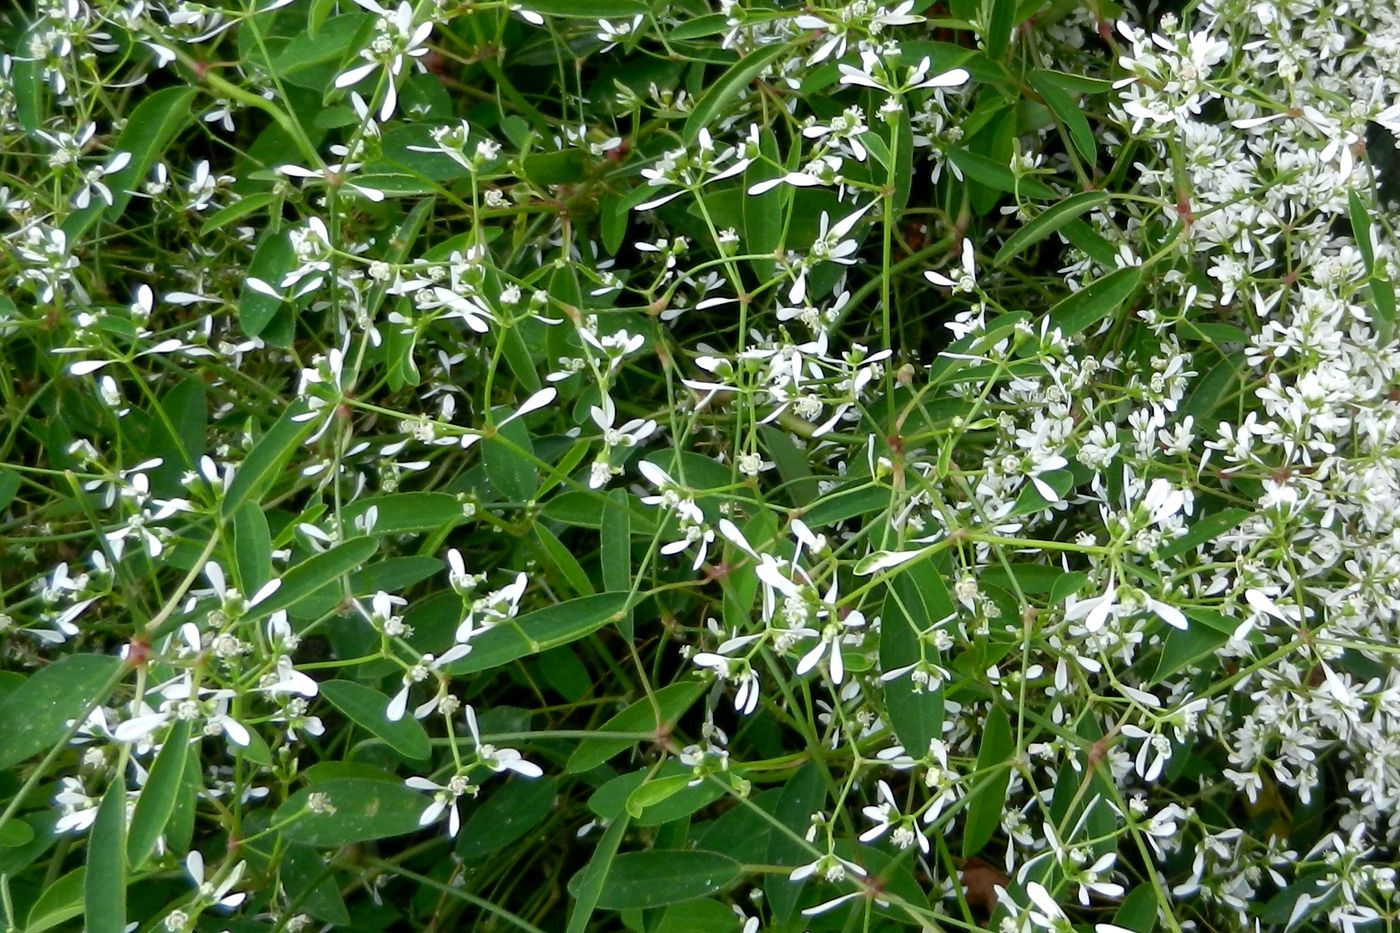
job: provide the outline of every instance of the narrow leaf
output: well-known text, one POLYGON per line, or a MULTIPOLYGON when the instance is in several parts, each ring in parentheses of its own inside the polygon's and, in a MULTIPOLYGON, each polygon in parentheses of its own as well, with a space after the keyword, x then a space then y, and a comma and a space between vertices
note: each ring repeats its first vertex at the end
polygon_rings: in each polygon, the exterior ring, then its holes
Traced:
POLYGON ((266 517, 263 511, 256 503, 246 502, 234 515, 234 549, 240 584, 245 595, 252 597, 272 576, 272 545, 266 517))
POLYGON ((292 420, 295 416, 306 411, 301 403, 291 405, 254 446, 239 467, 221 505, 221 513, 225 519, 231 518, 244 501, 260 491, 264 483, 279 471, 314 425, 314 419, 300 422, 292 420))
POLYGON ((351 539, 322 553, 306 559, 284 575, 280 587, 267 598, 250 609, 246 618, 252 620, 264 618, 279 610, 292 608, 300 601, 316 593, 324 587, 332 586, 342 577, 361 565, 377 551, 378 541, 372 537, 360 537, 351 539))
POLYGON ((126 922, 126 791, 124 782, 120 778, 109 786, 103 796, 89 837, 84 884, 84 928, 87 933, 123 933, 126 922))
POLYGON ((731 101, 772 63, 792 51, 785 43, 776 43, 756 49, 736 63, 714 84, 701 96, 685 123, 682 134, 687 144, 692 144, 698 139, 700 131, 714 121, 731 101))
POLYGON ((1138 287, 1142 274, 1141 267, 1131 266, 1116 271, 1096 281, 1059 302, 1050 312, 1052 324, 1060 330, 1063 336, 1069 337, 1096 324, 1123 304, 1138 287))
POLYGON ((1030 85, 1041 97, 1046 105, 1064 125, 1074 147, 1091 166, 1096 162, 1097 154, 1093 129, 1075 100, 1065 88, 1048 76, 1052 73, 1041 71, 1032 71, 1028 77, 1030 85))
POLYGON ((559 787, 557 779, 550 777, 531 779, 514 777, 506 784, 495 789, 464 823, 457 842, 457 854, 465 858, 477 858, 502 849, 520 839, 546 819, 554 810, 559 787))
POLYGON ((532 12, 548 16, 590 19, 629 18, 647 12, 647 6, 640 0, 522 0, 521 7, 532 12))
POLYGON ((273 231, 268 232, 255 251, 249 264, 238 306, 239 326, 249 337, 256 337, 262 334, 285 303, 281 298, 280 281, 297 263, 287 231, 273 231), (257 282, 266 283, 269 287, 259 286, 257 282))
POLYGON ((545 524, 536 522, 533 528, 533 533, 548 556, 577 596, 595 595, 596 589, 575 556, 545 524))
POLYGON ((189 720, 176 720, 154 762, 136 805, 126 843, 126 858, 132 869, 139 869, 154 848, 175 809, 184 774, 188 752, 191 726, 189 720))
POLYGON ((610 824, 594 849, 592 857, 586 865, 569 880, 568 889, 575 902, 569 917, 566 933, 586 933, 591 917, 599 902, 599 898, 622 839, 631 821, 625 815, 616 819, 610 824))
POLYGON ((1234 528, 1253 513, 1248 510, 1237 508, 1225 508, 1199 519, 1181 536, 1170 540, 1158 549, 1158 554, 1163 558, 1171 558, 1187 552, 1201 544, 1214 539, 1234 528))
POLYGON ((993 707, 987 718, 981 738, 981 747, 978 755, 975 780, 976 789, 971 793, 964 828, 962 854, 965 859, 976 855, 989 842, 999 826, 1005 805, 1005 799, 1011 776, 1010 762, 1015 753, 1014 738, 1007 714, 999 707, 993 707))
POLYGON ((617 754, 636 744, 639 740, 633 736, 639 733, 661 734, 675 724, 703 693, 706 686, 698 680, 671 684, 656 691, 653 698, 644 698, 634 703, 610 719, 585 739, 568 761, 566 770, 573 773, 588 771, 606 762, 617 754), (630 733, 626 738, 608 738, 608 733, 630 733), (663 722, 657 723, 656 713, 659 708, 663 722))
POLYGON ((1095 191, 1074 195, 1049 208, 1013 234, 998 251, 993 260, 993 265, 1000 266, 1029 247, 1047 238, 1071 221, 1108 200, 1107 192, 1095 191))
POLYGON ((279 200, 279 195, 272 192, 262 192, 241 198, 211 215, 201 226, 199 234, 202 238, 235 221, 257 212, 279 200))
POLYGON ((350 719, 409 759, 425 760, 430 756, 431 746, 428 736, 422 725, 410 715, 391 722, 385 713, 390 699, 374 689, 352 681, 332 680, 320 683, 320 694, 350 719))
MULTIPOLYGON (((631 589, 632 582, 631 571, 632 567, 631 550, 630 511, 627 507, 627 492, 620 490, 614 490, 608 494, 613 506, 606 508, 603 513, 600 531, 603 590, 623 593, 631 589)), ((633 628, 631 612, 619 624, 619 628, 625 638, 631 639, 633 628)))

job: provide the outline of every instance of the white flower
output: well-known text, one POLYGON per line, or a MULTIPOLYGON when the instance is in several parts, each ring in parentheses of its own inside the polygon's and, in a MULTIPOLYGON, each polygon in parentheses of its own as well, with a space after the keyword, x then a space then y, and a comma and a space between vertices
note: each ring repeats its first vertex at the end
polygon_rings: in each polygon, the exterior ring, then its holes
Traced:
POLYGON ((187 856, 185 862, 186 870, 196 885, 199 898, 213 906, 231 910, 243 903, 247 896, 245 892, 229 893, 241 878, 246 868, 246 862, 238 862, 216 885, 206 880, 204 859, 201 853, 193 849, 187 856))
POLYGON ((976 288, 976 270, 975 251, 969 238, 963 238, 960 254, 962 270, 956 279, 951 278, 931 270, 924 271, 925 278, 932 283, 939 286, 963 292, 973 292, 976 288))
POLYGON ((411 776, 405 780, 406 786, 416 790, 432 792, 434 796, 432 801, 419 817, 419 827, 426 826, 436 821, 446 814, 448 818, 448 832, 450 837, 455 837, 460 829, 460 814, 457 800, 465 794, 475 795, 477 788, 469 783, 465 775, 459 774, 453 776, 446 785, 440 785, 423 777, 411 776))
POLYGON ((369 47, 361 50, 360 56, 366 63, 349 69, 336 77, 334 84, 336 88, 345 88, 356 84, 377 70, 384 69, 384 95, 378 115, 381 122, 387 120, 393 115, 397 102, 396 82, 404 67, 405 62, 423 57, 429 50, 425 44, 434 26, 430 20, 414 26, 414 8, 407 0, 403 0, 395 10, 390 11, 372 0, 354 0, 359 6, 379 16, 375 35, 369 47))
POLYGON ((544 771, 537 765, 525 759, 517 749, 501 748, 482 742, 474 709, 469 705, 464 708, 465 718, 472 737, 477 759, 494 772, 510 771, 529 778, 541 777, 544 771))

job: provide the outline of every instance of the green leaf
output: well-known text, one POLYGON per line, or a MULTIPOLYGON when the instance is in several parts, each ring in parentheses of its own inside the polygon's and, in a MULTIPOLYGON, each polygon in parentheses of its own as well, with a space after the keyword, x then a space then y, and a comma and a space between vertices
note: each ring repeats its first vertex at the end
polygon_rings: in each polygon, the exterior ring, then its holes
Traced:
POLYGON ((120 218, 131 198, 171 140, 194 118, 193 103, 197 95, 197 89, 189 86, 175 86, 156 91, 144 97, 129 115, 125 126, 112 148, 112 153, 127 152, 132 156, 124 168, 108 176, 104 181, 113 194, 113 203, 109 206, 99 199, 94 199, 87 208, 70 214, 62 226, 71 247, 103 214, 109 222, 120 218))
POLYGON ((713 122, 735 97, 771 64, 783 56, 791 54, 791 50, 785 42, 760 47, 737 62, 699 98, 684 125, 682 135, 687 145, 695 144, 701 130, 713 122))
MULTIPOLYGON (((373 16, 357 11, 325 20, 313 34, 311 28, 287 42, 273 55, 270 70, 282 80, 303 86, 324 87, 311 83, 311 79, 321 79, 334 73, 353 49, 359 47, 361 38, 367 41, 375 20, 373 16)), ((254 60, 261 62, 261 55, 253 55, 254 60)))
MULTIPOLYGON (((11 80, 14 92, 16 118, 25 132, 31 136, 42 127, 45 112, 44 101, 47 85, 44 79, 44 68, 41 62, 22 57, 12 61, 11 80)), ((33 27, 23 35, 21 48, 28 48, 37 27, 33 27)))
POLYGON ((1197 381, 1190 395, 1181 407, 1181 415, 1192 415, 1199 423, 1237 394, 1237 386, 1245 369, 1243 352, 1238 350, 1218 358, 1197 381))
POLYGON ((1049 311, 1052 323, 1067 338, 1096 324, 1115 310, 1129 298, 1139 285, 1142 275, 1141 267, 1131 266, 1113 272, 1065 298, 1049 311))
POLYGON ((1036 564, 1011 564, 1009 568, 996 565, 989 567, 978 575, 979 581, 990 583, 1009 590, 1019 589, 1023 595, 1039 595, 1051 592, 1057 581, 1066 574, 1064 570, 1051 566, 1036 564))
POLYGON ((358 596, 371 596, 381 590, 391 592, 400 591, 443 571, 443 562, 436 558, 423 555, 388 558, 366 566, 350 574, 348 582, 351 594, 358 596))
POLYGON ((290 797, 274 814, 273 821, 279 823, 297 818, 282 831, 289 840, 319 848, 327 848, 382 839, 414 832, 419 828, 419 818, 432 799, 400 783, 356 778, 339 778, 305 787, 290 797), (323 793, 335 812, 312 812, 307 808, 311 793, 323 793))
POLYGON ((566 770, 572 773, 588 771, 606 762, 617 754, 636 744, 639 740, 633 737, 609 739, 607 734, 617 732, 659 734, 670 729, 704 692, 705 684, 698 680, 670 684, 654 693, 655 707, 649 698, 639 700, 611 718, 583 741, 567 761, 566 770), (663 722, 656 722, 656 711, 659 707, 663 722))
POLYGON ((597 591, 572 552, 542 523, 536 522, 533 527, 532 531, 551 561, 563 576, 576 595, 583 596, 594 595, 597 591))
POLYGON ((313 429, 316 418, 298 422, 292 419, 306 411, 304 404, 299 402, 292 404, 254 446, 237 470, 221 504, 221 515, 226 519, 232 518, 240 506, 253 495, 261 492, 263 484, 280 471, 302 441, 313 429))
POLYGON ((173 437, 162 422, 157 421, 159 434, 164 436, 164 448, 154 452, 166 459, 164 468, 169 469, 171 482, 177 482, 183 472, 194 469, 199 457, 204 452, 207 421, 207 399, 205 383, 202 378, 191 377, 180 381, 163 394, 160 400, 160 408, 174 430, 173 437))
POLYGON ((1372 275, 1375 270, 1375 263, 1373 247, 1370 234, 1371 224, 1368 208, 1354 189, 1348 189, 1348 212, 1354 239, 1362 256, 1366 271, 1372 275))
POLYGON ((1018 180, 1009 167, 987 156, 957 147, 948 150, 948 159, 969 178, 993 189, 1009 193, 1017 193, 1021 196, 1050 200, 1059 197, 1054 191, 1035 178, 1025 177, 1018 180))
POLYGON ((21 477, 17 472, 0 468, 0 512, 8 507, 15 497, 21 484, 21 477))
POLYGON ((31 908, 24 933, 41 933, 84 914, 85 879, 86 868, 79 867, 46 886, 31 908))
MULTIPOLYGON (((270 230, 257 247, 247 269, 247 278, 256 278, 281 293, 280 283, 284 276, 296 266, 296 258, 292 248, 288 231, 270 230)), ((238 316, 241 329, 249 336, 258 337, 265 331, 285 302, 252 287, 245 278, 238 306, 238 316)))
POLYGON ((63 738, 68 729, 68 723, 81 715, 91 702, 103 700, 107 687, 114 682, 122 665, 118 658, 87 654, 74 654, 65 657, 37 671, 4 699, 7 710, 23 710, 23 715, 0 716, 0 769, 11 766, 49 749, 63 738))
POLYGON ((411 716, 406 716, 397 721, 390 721, 386 714, 390 699, 378 691, 353 681, 333 680, 320 683, 320 695, 353 721, 406 757, 413 760, 426 760, 431 755, 431 746, 428 735, 420 723, 411 716))
POLYGON ((629 593, 602 593, 568 601, 525 614, 509 623, 500 623, 474 637, 471 642, 473 649, 471 653, 448 667, 449 672, 455 674, 475 673, 499 667, 524 657, 577 640, 608 624, 622 620, 629 598, 629 593))
POLYGON ((521 452, 533 454, 533 445, 527 428, 521 419, 498 425, 496 436, 485 439, 481 445, 481 456, 488 478, 499 497, 519 502, 527 502, 534 497, 539 485, 538 470, 521 452), (502 443, 501 439, 508 440, 512 446, 502 443))
POLYGON ((297 910, 305 912, 316 918, 340 927, 350 927, 351 919, 334 877, 322 855, 309 846, 290 844, 285 847, 277 876, 289 900, 297 904, 297 910))
POLYGON ((721 13, 711 13, 682 23, 674 28, 670 34, 670 39, 674 41, 686 41, 723 33, 728 27, 728 15, 721 13))
POLYGON ((138 799, 132 819, 126 843, 126 859, 133 869, 140 868, 154 848, 175 809, 184 774, 188 753, 191 727, 189 720, 176 720, 157 755, 138 799))
POLYGON ((1095 191, 1074 195, 1052 206, 1014 233, 998 251, 993 260, 993 265, 1000 266, 1030 246, 1047 238, 1066 224, 1109 199, 1108 193, 1095 191))
POLYGON ((1157 894, 1153 886, 1149 884, 1142 884, 1134 887, 1124 898, 1113 918, 1113 924, 1136 933, 1153 933, 1156 926, 1158 909, 1157 894))
POLYGON ((378 540, 372 537, 361 537, 351 539, 324 552, 306 559, 285 574, 277 590, 249 610, 245 618, 250 621, 264 618, 279 610, 293 608, 300 601, 315 594, 324 587, 332 586, 341 578, 365 562, 378 549, 378 540))
POLYGON ((1066 573, 1062 573, 1055 581, 1051 588, 1048 601, 1048 606, 1055 606, 1065 601, 1070 595, 1077 594, 1088 580, 1088 575, 1080 570, 1066 573))
POLYGON ((201 226, 199 233, 200 237, 206 237, 211 233, 233 222, 280 201, 281 196, 273 192, 262 192, 243 197, 211 215, 201 226))
POLYGON ((975 788, 970 794, 963 834, 962 855, 967 858, 977 855, 991 839, 998 828, 1005 808, 1007 790, 1011 777, 1010 763, 1015 753, 1014 737, 1007 714, 997 705, 988 714, 982 734, 976 769, 975 788))
MULTIPOLYGON (((930 629, 952 611, 951 601, 942 578, 930 562, 924 562, 893 579, 889 587, 884 604, 879 648, 880 668, 887 673, 922 661, 937 665, 940 660, 937 649, 930 644, 920 645, 919 633, 930 629)), ((891 727, 906 749, 927 749, 931 739, 941 737, 944 714, 944 699, 942 687, 933 690, 921 689, 908 672, 884 683, 884 691, 891 727)))
POLYGON ((0 825, 0 848, 16 848, 24 846, 32 842, 35 837, 34 829, 27 823, 19 819, 12 819, 0 825))
POLYGON ((84 886, 84 928, 87 933, 123 933, 126 922, 126 787, 120 776, 104 793, 88 842, 84 886))
POLYGON ((322 26, 336 6, 338 0, 312 0, 308 13, 308 33, 313 37, 317 36, 322 26))
POLYGON ((784 483, 789 501, 797 508, 804 508, 814 502, 819 496, 819 484, 811 469, 807 453, 798 449, 790 435, 769 425, 759 425, 758 429, 765 448, 773 460, 784 483))
POLYGON ((724 889, 738 879, 741 867, 738 862, 721 853, 698 850, 653 850, 621 854, 613 860, 597 899, 598 906, 615 910, 656 907, 705 897, 724 889))
POLYGON ((640 0, 522 0, 521 7, 526 10, 548 16, 590 19, 628 18, 649 12, 646 4, 640 0))
POLYGON ((995 61, 1003 60, 1006 56, 1010 46, 1011 35, 1016 24, 1016 0, 987 0, 990 7, 986 22, 987 26, 983 39, 988 57, 995 61))
POLYGON ((800 516, 808 525, 816 529, 860 516, 878 513, 891 505, 891 490, 863 483, 858 486, 835 490, 815 503, 800 516))
POLYGON ((635 819, 639 818, 645 809, 654 805, 658 805, 672 798, 689 787, 694 777, 690 774, 676 774, 643 782, 628 795, 623 808, 635 819))
POLYGON ((496 788, 465 822, 457 839, 456 852, 463 858, 478 858, 500 850, 520 839, 546 819, 554 810, 559 787, 557 779, 550 777, 531 779, 513 777, 510 781, 496 788))
MULTIPOLYGON (((632 583, 630 511, 627 507, 627 492, 614 489, 608 496, 614 506, 604 510, 600 532, 603 589, 607 591, 620 592, 630 591, 632 583)), ((624 638, 631 639, 633 632, 633 621, 629 610, 628 616, 619 623, 619 628, 624 638)))
POLYGON ((1207 657, 1212 656, 1229 640, 1232 633, 1219 631, 1209 625, 1192 625, 1184 630, 1172 628, 1167 633, 1157 667, 1149 684, 1161 683, 1179 671, 1207 657))
POLYGON ((372 509, 375 515, 373 528, 364 532, 378 536, 437 531, 465 523, 467 519, 462 506, 455 496, 438 492, 408 492, 362 498, 345 506, 342 515, 350 527, 357 527, 372 509))
POLYGON ((595 848, 590 861, 570 879, 566 888, 576 901, 570 914, 566 933, 585 933, 591 917, 599 902, 599 898, 622 839, 629 826, 630 820, 624 814, 610 824, 595 848))
POLYGON ((1108 93, 1113 90, 1113 82, 1109 80, 1094 78, 1088 76, 1048 70, 1036 71, 1042 80, 1053 84, 1068 92, 1089 95, 1094 95, 1108 93))
POLYGON ((257 592, 272 576, 272 544, 266 516, 257 503, 247 502, 235 513, 233 527, 236 564, 243 593, 250 596, 257 592))
POLYGON ((1158 549, 1159 557, 1170 558, 1183 554, 1208 541, 1212 540, 1228 532, 1254 513, 1249 510, 1238 508, 1225 508, 1199 519, 1181 536, 1170 540, 1158 549))
MULTIPOLYGON (((792 198, 789 186, 779 185, 757 196, 747 196, 747 190, 757 183, 779 177, 783 171, 781 154, 773 131, 765 127, 759 132, 759 150, 766 158, 754 159, 744 171, 740 205, 741 209, 745 251, 754 254, 774 253, 782 242, 786 207, 792 198)), ((777 268, 776 259, 749 260, 761 282, 772 278, 777 268)))
POLYGON ((1367 280, 1368 286, 1376 314, 1377 333, 1382 343, 1388 343, 1394 334, 1397 317, 1397 305, 1394 285, 1387 279, 1375 276, 1367 280))
MULTIPOLYGON (((822 768, 809 761, 784 786, 774 813, 777 819, 792 835, 775 828, 771 834, 766 862, 771 865, 791 868, 812 861, 813 855, 800 841, 810 826, 810 814, 823 810, 827 797, 822 768)), ((786 924, 795 912, 804 882, 793 882, 784 874, 768 874, 764 881, 764 891, 776 923, 786 924)))
POLYGON ((1065 126, 1074 147, 1091 166, 1096 162, 1097 154, 1093 130, 1083 112, 1070 94, 1059 82, 1055 81, 1052 72, 1032 71, 1027 78, 1032 87, 1041 97, 1047 106, 1065 126))

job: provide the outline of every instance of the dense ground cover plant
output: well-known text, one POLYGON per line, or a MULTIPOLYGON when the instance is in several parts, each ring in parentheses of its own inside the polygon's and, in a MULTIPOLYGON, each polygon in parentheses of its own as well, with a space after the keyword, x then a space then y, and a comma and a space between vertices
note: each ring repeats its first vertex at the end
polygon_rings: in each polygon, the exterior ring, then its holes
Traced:
POLYGON ((4 20, 0 80, 0 399, 0 901, 7 929, 897 930, 1391 929, 1400 824, 1400 381, 1387 166, 1400 128, 1400 14, 1392 3, 1206 0, 1170 12, 1056 0, 782 4, 594 0, 147 2, 48 0, 4 20))

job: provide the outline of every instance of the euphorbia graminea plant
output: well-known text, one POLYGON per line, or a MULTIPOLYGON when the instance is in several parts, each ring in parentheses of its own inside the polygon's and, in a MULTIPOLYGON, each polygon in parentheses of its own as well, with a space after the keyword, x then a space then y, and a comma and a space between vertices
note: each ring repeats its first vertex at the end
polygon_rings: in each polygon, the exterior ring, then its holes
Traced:
POLYGON ((1394 924, 1399 801, 1400 357, 1396 349, 1394 212, 1383 173, 1400 131, 1400 20, 1389 6, 1203 0, 1148 19, 1116 6, 949 2, 804 4, 478 3, 279 0, 249 5, 50 0, 0 23, 1 236, 0 611, 6 667, 0 690, 0 904, 12 929, 411 929, 482 923, 517 929, 1383 930, 1394 924))

